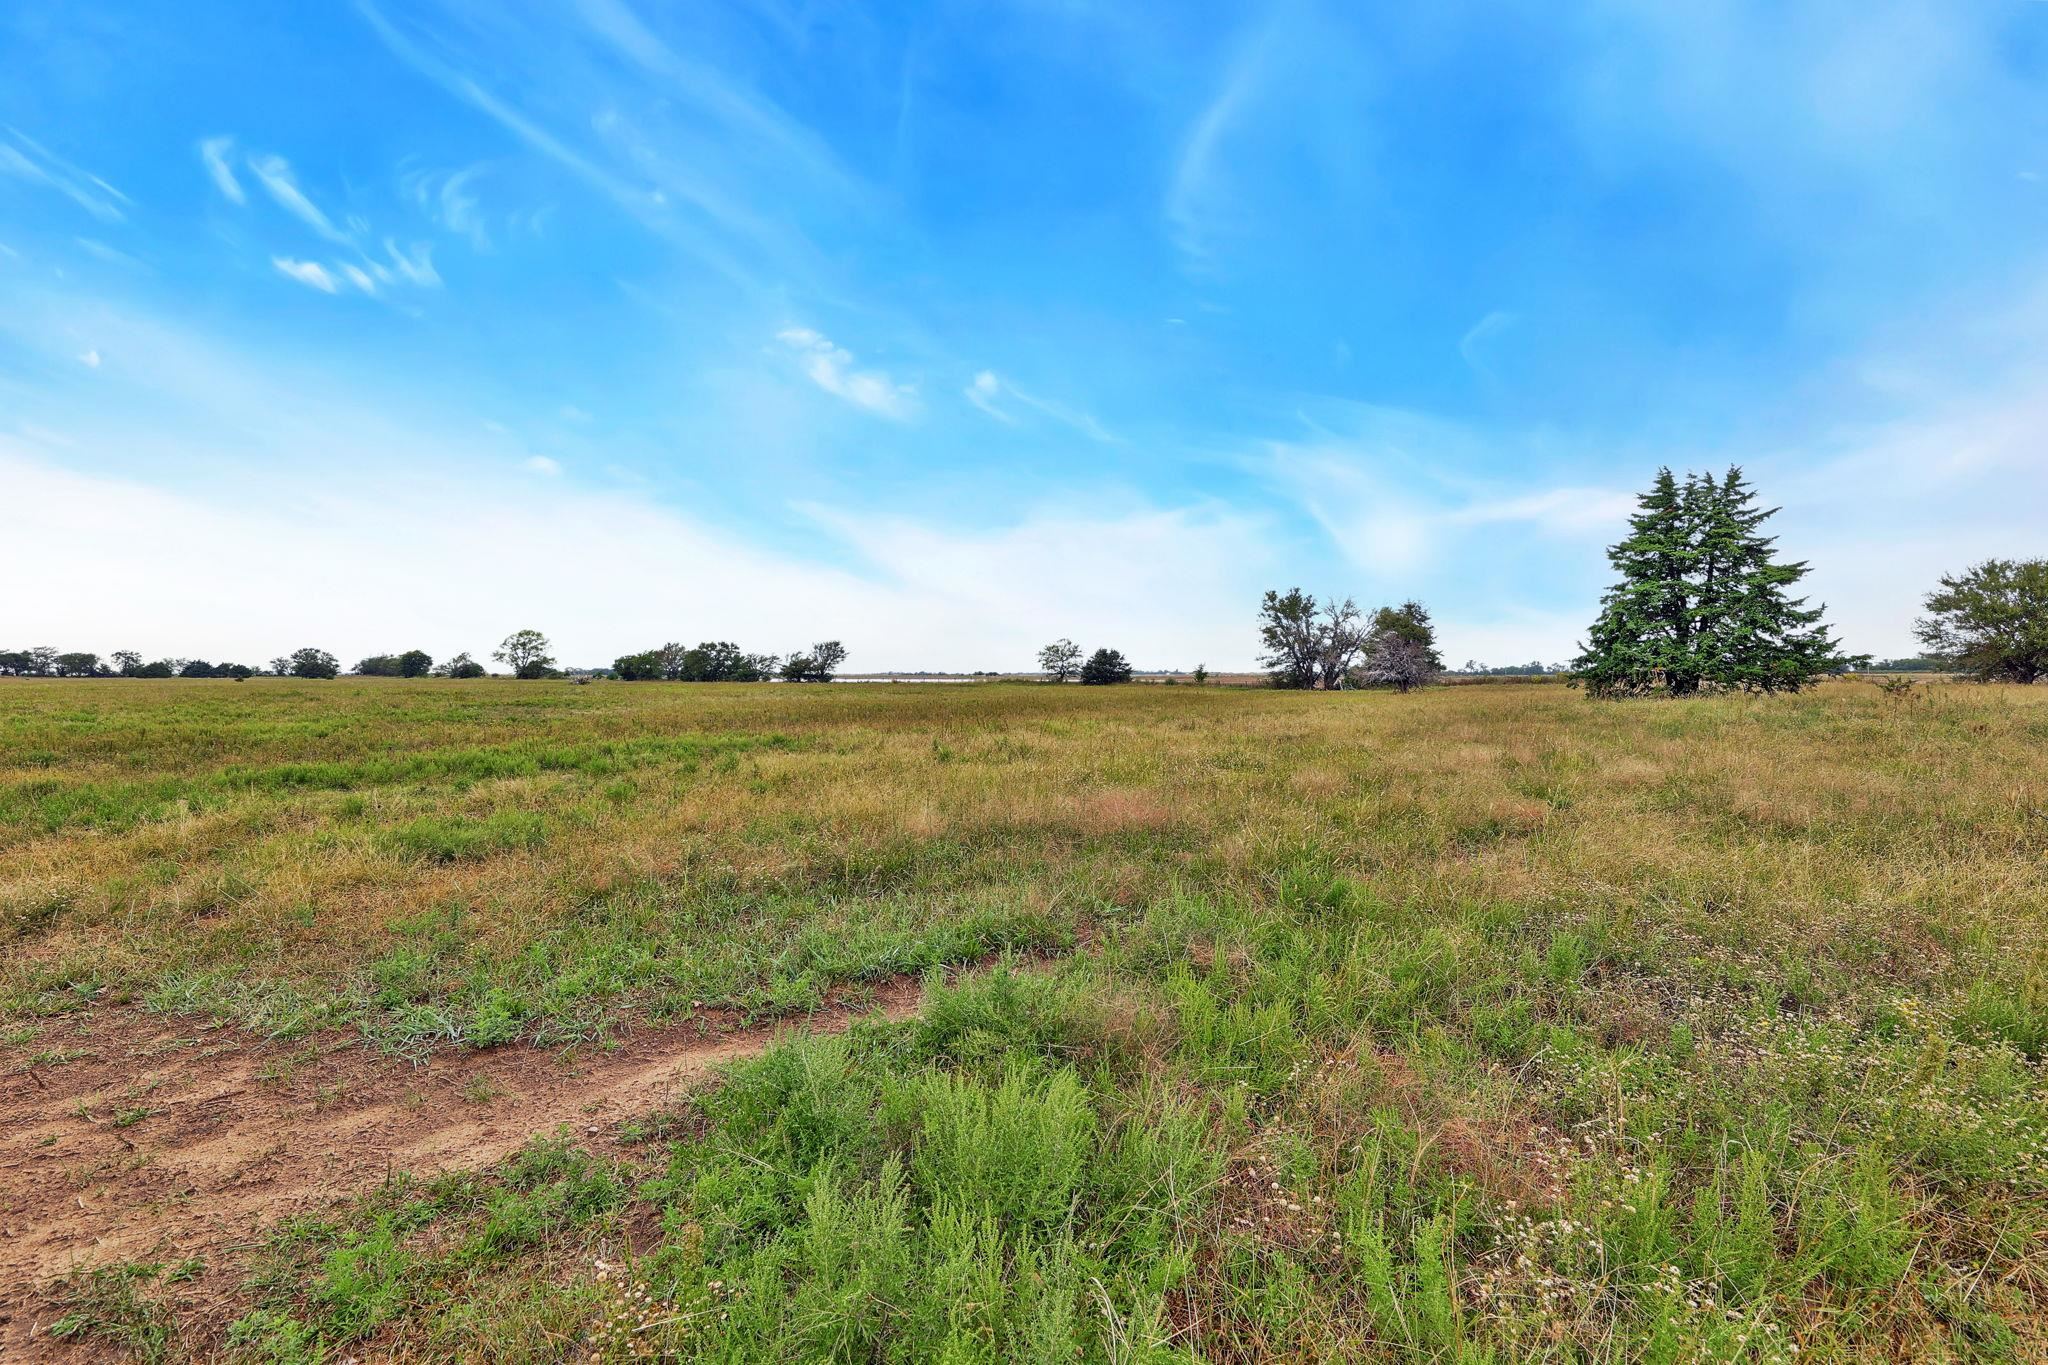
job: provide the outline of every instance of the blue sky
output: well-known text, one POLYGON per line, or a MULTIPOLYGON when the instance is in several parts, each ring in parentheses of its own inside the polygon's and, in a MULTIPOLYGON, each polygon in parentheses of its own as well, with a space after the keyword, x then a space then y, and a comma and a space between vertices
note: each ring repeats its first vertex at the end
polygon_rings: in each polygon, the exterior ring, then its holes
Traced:
POLYGON ((280 6, 21 2, 0 13, 0 130, 0 643, 260 659, 296 646, 484 652, 511 628, 538 625, 577 663, 674 638, 732 637, 767 650, 844 637, 856 668, 1022 668, 1049 637, 1121 646, 1142 666, 1249 665, 1257 593, 1272 585, 1430 603, 1453 662, 1566 658, 1608 578, 1602 550, 1655 467, 1748 466, 1853 649, 1906 653, 1917 600, 1937 574, 1991 554, 2043 554, 2048 444, 2048 6, 2031 0, 1777 4, 1113 5, 1064 0, 890 6, 463 0, 280 6))

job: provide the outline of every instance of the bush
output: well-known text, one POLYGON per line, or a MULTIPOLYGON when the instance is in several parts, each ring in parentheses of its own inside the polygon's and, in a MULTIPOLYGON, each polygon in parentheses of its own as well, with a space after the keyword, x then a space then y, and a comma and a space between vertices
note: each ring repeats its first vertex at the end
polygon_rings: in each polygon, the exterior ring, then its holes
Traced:
POLYGON ((1082 667, 1080 673, 1080 682, 1085 685, 1110 685, 1130 682, 1133 671, 1131 666, 1120 651, 1105 648, 1097 650, 1082 667))

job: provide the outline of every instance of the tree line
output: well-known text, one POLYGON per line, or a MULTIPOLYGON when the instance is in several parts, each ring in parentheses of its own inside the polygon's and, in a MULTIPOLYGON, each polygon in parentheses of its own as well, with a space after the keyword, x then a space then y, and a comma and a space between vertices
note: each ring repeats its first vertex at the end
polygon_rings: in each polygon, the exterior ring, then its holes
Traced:
MULTIPOLYGON (((1987 681, 2034 682, 2048 675, 2048 559, 1992 559, 1941 579, 1914 628, 1926 655, 1878 663, 1844 652, 1818 608, 1790 592, 1811 570, 1805 561, 1781 562, 1763 526, 1780 509, 1762 508, 1739 466, 1721 476, 1659 472, 1608 558, 1619 574, 1568 673, 1594 696, 1693 695, 1714 691, 1797 692, 1822 677, 1857 669, 1947 668, 1987 681)), ((1297 689, 1391 688, 1404 693, 1433 682, 1444 672, 1429 611, 1414 599, 1365 614, 1351 597, 1323 599, 1294 588, 1265 592, 1259 610, 1260 664, 1274 687, 1297 689)), ((41 647, 0 651, 0 675, 75 678, 335 678, 342 672, 335 655, 311 646, 275 658, 266 667, 174 657, 148 661, 131 649, 101 655, 41 647)), ((785 656, 750 653, 730 642, 672 643, 616 658, 609 675, 625 681, 829 682, 847 654, 833 639, 785 656)), ((1102 647, 1089 654, 1063 638, 1040 649, 1039 668, 1049 681, 1104 685, 1130 682, 1133 668, 1120 650, 1102 647)), ((364 657, 350 671, 361 676, 474 678, 487 671, 466 652, 438 664, 425 650, 364 657)), ((546 635, 524 628, 507 636, 492 656, 522 680, 560 676, 546 635)), ((1464 672, 1507 675, 1550 671, 1534 662, 1497 670, 1468 663, 1464 672)))
POLYGON ((1048 681, 1058 683, 1077 680, 1084 685, 1113 685, 1127 683, 1133 678, 1133 668, 1121 651, 1111 648, 1099 648, 1084 659, 1082 647, 1063 637, 1042 648, 1039 653, 1040 670, 1045 673, 1048 681))
POLYGON ((704 642, 690 649, 674 641, 654 649, 618 657, 612 666, 612 676, 623 681, 732 682, 763 682, 778 679, 796 683, 830 682, 847 655, 843 643, 833 640, 816 643, 807 651, 794 652, 786 656, 747 653, 729 641, 704 642))

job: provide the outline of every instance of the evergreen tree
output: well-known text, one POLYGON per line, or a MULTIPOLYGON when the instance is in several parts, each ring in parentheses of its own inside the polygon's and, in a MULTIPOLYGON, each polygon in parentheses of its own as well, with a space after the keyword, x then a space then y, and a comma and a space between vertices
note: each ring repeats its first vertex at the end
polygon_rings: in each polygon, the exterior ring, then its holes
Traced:
POLYGON ((1131 680, 1133 669, 1121 652, 1113 649, 1103 648, 1094 652, 1080 670, 1079 681, 1085 685, 1111 685, 1127 683, 1131 680))
POLYGON ((1603 609, 1575 666, 1577 675, 1595 695, 1627 695, 1650 690, 1661 677, 1675 694, 1695 690, 1699 679, 1691 657, 1691 625, 1685 583, 1693 561, 1686 497, 1669 468, 1662 468, 1630 519, 1631 535, 1608 550, 1608 558, 1622 578, 1603 598, 1603 609))
POLYGON ((1723 479, 1694 474, 1681 484, 1664 468, 1631 519, 1631 534, 1608 553, 1622 580, 1608 592, 1573 675, 1597 695, 1637 695, 1661 686, 1672 695, 1692 695, 1705 688, 1759 691, 1799 690, 1818 677, 1853 665, 1821 620, 1823 612, 1786 592, 1809 572, 1806 562, 1777 563, 1772 538, 1759 529, 1778 509, 1761 509, 1739 468, 1731 467, 1723 479))

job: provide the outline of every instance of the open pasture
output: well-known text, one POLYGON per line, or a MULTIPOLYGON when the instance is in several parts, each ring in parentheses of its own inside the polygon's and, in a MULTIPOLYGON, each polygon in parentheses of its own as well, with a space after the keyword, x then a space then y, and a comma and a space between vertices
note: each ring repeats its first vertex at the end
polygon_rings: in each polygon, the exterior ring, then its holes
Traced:
POLYGON ((28 1268, 3 1339, 26 1352, 265 1360, 372 1358, 1065 1361, 1461 1360, 2043 1360, 2048 1340, 2048 690, 1940 685, 1893 697, 1851 681, 1795 697, 1597 704, 1558 685, 1460 686, 1401 696, 1153 686, 751 686, 256 680, 0 683, 0 1086, 14 1115, 37 1114, 0 1156, 10 1240, 40 1213, 22 1191, 64 1188, 115 1226, 125 1200, 204 1200, 208 1186, 157 1181, 195 1131, 154 1065, 232 1054, 266 1120, 319 1132, 360 1087, 400 1106, 407 1070, 464 1077, 415 1106, 466 1106, 517 1129, 522 1067, 601 1068, 656 1039, 721 1046, 724 1070, 649 1109, 554 1125, 480 1167, 366 1178, 230 1236, 181 1232, 107 1257, 83 1242, 28 1268))

